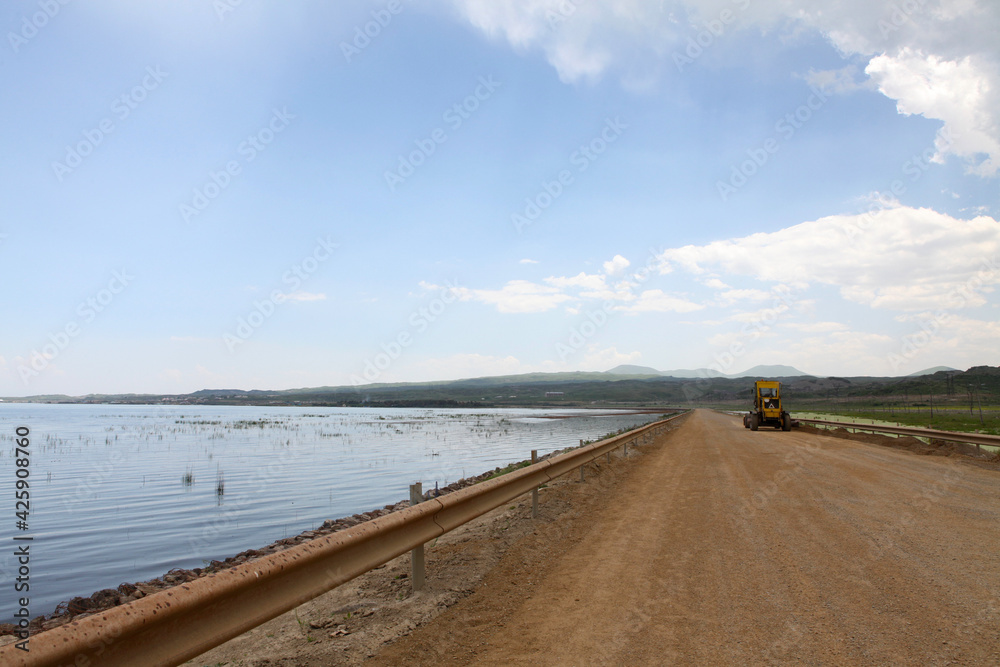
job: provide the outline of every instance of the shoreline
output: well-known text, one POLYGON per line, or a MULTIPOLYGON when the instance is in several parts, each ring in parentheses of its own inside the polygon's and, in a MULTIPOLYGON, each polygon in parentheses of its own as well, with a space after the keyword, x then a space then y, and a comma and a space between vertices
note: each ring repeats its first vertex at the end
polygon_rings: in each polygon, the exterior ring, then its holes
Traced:
MULTIPOLYGON (((222 561, 214 560, 204 567, 188 569, 175 568, 160 576, 146 581, 121 583, 118 587, 99 590, 88 596, 76 596, 59 603, 51 613, 38 615, 30 620, 28 628, 32 637, 75 620, 119 606, 174 587, 284 550, 316 538, 326 536, 411 506, 410 501, 406 499, 382 507, 335 519, 327 519, 316 529, 303 531, 296 535, 278 540, 259 548, 245 550, 222 561)), ((459 480, 439 489, 428 489, 423 495, 426 500, 456 491, 496 477, 531 463, 530 458, 459 480)), ((12 623, 0 623, 0 646, 15 641, 19 627, 12 623)), ((574 446, 554 451, 538 457, 539 462, 571 450, 578 446, 574 446)))
POLYGON ((31 622, 32 631, 55 626, 60 617, 105 610, 241 562, 277 551, 279 547, 330 533, 329 521, 349 526, 392 511, 406 498, 409 482, 424 479, 424 489, 433 489, 436 477, 445 489, 516 459, 527 458, 529 446, 542 451, 576 445, 579 437, 598 439, 608 431, 647 422, 656 416, 633 411, 586 410, 558 412, 581 417, 570 421, 526 419, 522 426, 514 417, 538 415, 535 410, 515 411, 514 416, 492 411, 413 411, 226 408, 132 408, 125 406, 58 407, 9 406, 13 416, 53 435, 51 452, 83 452, 82 458, 45 454, 37 479, 52 483, 44 519, 65 529, 47 535, 41 581, 31 589, 30 612, 14 607, 0 623, 0 637, 20 622, 31 622), (214 473, 236 465, 236 476, 226 475, 225 499, 221 490, 202 488, 214 473), (257 460, 226 462, 243 454, 229 443, 245 441, 260 454, 257 460), (183 459, 196 462, 199 486, 192 489, 194 476, 181 475, 183 459), (294 500, 279 511, 268 511, 270 501, 282 494, 294 500), (322 469, 307 458, 310 446, 320 448, 325 457, 322 469), (611 418, 586 419, 591 413, 623 415, 611 418), (289 470, 301 477, 294 486, 282 487, 291 478, 289 470), (372 478, 391 475, 391 483, 371 483, 372 478), (149 526, 148 512, 159 517, 158 524, 149 526), (137 509, 128 499, 138 499, 147 509, 137 509), (146 487, 148 472, 154 482, 152 494, 146 487), (181 476, 184 494, 171 473, 181 476), (109 423, 113 423, 116 434, 107 435, 109 423), (105 545, 118 545, 105 555, 105 545), (403 433, 415 428, 414 439, 403 433), (214 453, 223 464, 212 463, 214 453))

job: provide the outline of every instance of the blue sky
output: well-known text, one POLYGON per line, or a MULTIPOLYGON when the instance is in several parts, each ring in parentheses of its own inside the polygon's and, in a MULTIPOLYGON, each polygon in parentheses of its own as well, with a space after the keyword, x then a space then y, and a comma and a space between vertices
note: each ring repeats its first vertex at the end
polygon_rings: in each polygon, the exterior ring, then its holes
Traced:
POLYGON ((3 272, 0 395, 195 391, 202 388, 275 389, 370 382, 435 380, 538 371, 606 370, 621 363, 738 372, 757 364, 785 363, 817 375, 901 375, 936 365, 1000 364, 998 315, 1000 178, 1000 8, 986 0, 798 2, 731 0, 528 0, 442 0, 266 3, 260 0, 83 2, 7 2, 3 8, 0 263, 3 272))

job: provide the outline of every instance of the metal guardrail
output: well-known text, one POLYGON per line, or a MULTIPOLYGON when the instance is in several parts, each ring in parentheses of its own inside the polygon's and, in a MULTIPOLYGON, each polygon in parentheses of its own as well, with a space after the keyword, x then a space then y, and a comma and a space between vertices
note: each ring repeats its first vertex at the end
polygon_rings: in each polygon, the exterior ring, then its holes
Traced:
POLYGON ((899 427, 813 419, 793 419, 798 422, 804 423, 849 428, 865 431, 919 437, 924 437, 947 441, 958 442, 1000 447, 1000 436, 996 436, 981 434, 944 431, 912 427, 899 427))
POLYGON ((0 648, 0 664, 26 666, 98 665, 123 666, 173 666, 191 659, 495 508, 639 438, 658 434, 666 424, 682 414, 560 455, 507 474, 270 555, 136 600, 30 637, 27 653, 10 644, 0 648))

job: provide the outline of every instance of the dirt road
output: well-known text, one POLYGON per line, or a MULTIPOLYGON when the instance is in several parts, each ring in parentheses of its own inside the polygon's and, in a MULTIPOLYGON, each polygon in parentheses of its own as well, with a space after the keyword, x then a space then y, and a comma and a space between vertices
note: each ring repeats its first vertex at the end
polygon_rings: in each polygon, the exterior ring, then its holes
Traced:
POLYGON ((409 636, 383 649, 372 664, 613 664, 998 665, 1000 655, 1000 473, 942 457, 927 456, 797 431, 746 431, 738 418, 698 410, 679 428, 646 448, 642 458, 584 520, 539 523, 532 534, 512 546, 473 593, 409 636))

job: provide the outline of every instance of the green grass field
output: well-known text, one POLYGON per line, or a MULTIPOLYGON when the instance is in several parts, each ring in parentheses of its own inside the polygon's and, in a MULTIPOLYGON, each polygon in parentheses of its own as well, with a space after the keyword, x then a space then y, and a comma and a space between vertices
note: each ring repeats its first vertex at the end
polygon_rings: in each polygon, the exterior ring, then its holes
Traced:
MULTIPOLYGON (((968 410, 935 408, 932 413, 930 408, 925 406, 911 407, 906 412, 896 409, 891 411, 887 410, 843 409, 843 405, 826 407, 811 405, 808 412, 821 412, 828 415, 835 415, 860 421, 872 421, 917 427, 959 432, 974 432, 1000 436, 1000 408, 995 406, 983 407, 981 420, 978 408, 971 416, 968 410)), ((793 416, 799 413, 793 411, 793 416)))

